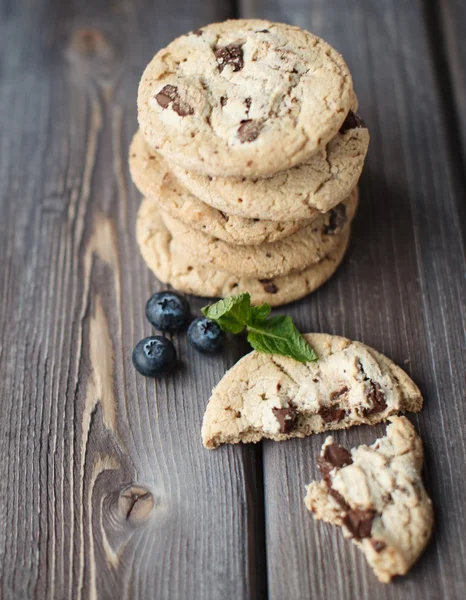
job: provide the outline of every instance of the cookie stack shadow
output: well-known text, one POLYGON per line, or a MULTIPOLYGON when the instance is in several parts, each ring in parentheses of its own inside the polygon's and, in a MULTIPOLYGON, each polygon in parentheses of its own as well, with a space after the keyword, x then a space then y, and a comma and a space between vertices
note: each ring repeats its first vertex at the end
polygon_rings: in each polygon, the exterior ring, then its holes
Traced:
MULTIPOLYGON (((245 109, 239 117, 236 143, 225 160, 225 176, 219 176, 218 157, 214 168, 210 169, 208 153, 188 171, 185 164, 194 164, 188 157, 191 151, 198 156, 201 142, 193 134, 185 148, 186 160, 154 143, 154 129, 148 126, 148 110, 181 121, 193 118, 191 106, 182 102, 178 86, 150 80, 150 64, 140 85, 139 118, 141 129, 135 134, 130 147, 129 160, 132 179, 144 198, 139 210, 137 222, 137 238, 141 252, 147 264, 160 281, 180 291, 204 297, 223 297, 248 291, 254 304, 267 302, 273 306, 285 304, 309 294, 330 278, 341 262, 349 243, 351 224, 358 205, 357 183, 361 174, 369 142, 369 133, 363 121, 357 115, 357 101, 352 87, 345 92, 350 100, 337 105, 332 116, 336 128, 325 142, 298 164, 279 170, 280 160, 274 157, 272 170, 265 171, 259 165, 262 141, 260 133, 253 129, 254 120, 246 118, 254 106, 255 98, 242 94, 233 83, 222 83, 224 92, 213 109, 222 112, 233 100, 245 109), (259 146, 257 163, 251 160, 246 172, 230 168, 238 146, 259 146), (144 86, 151 86, 150 94, 144 101, 144 86)), ((228 53, 217 60, 222 67, 218 76, 230 69, 234 78, 238 66, 229 56, 234 54, 230 43, 228 53)), ((282 153, 281 142, 278 138, 274 147, 263 148, 261 153, 282 153)), ((171 135, 179 135, 175 126, 171 135)), ((283 167, 291 162, 284 158, 283 167)))

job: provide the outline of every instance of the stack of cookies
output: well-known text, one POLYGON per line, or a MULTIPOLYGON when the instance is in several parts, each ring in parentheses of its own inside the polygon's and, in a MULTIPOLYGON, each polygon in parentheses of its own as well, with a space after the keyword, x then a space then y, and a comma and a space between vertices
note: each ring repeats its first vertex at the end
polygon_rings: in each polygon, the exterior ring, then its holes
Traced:
POLYGON ((336 270, 348 246, 350 225, 358 204, 357 186, 369 142, 368 130, 357 114, 357 102, 348 68, 341 56, 323 40, 296 27, 259 20, 236 20, 207 26, 178 38, 154 57, 143 74, 138 93, 139 128, 130 147, 130 169, 133 180, 144 197, 138 216, 137 235, 143 257, 158 278, 178 290, 200 296, 219 297, 249 291, 253 303, 284 304, 305 296, 325 282, 336 270))

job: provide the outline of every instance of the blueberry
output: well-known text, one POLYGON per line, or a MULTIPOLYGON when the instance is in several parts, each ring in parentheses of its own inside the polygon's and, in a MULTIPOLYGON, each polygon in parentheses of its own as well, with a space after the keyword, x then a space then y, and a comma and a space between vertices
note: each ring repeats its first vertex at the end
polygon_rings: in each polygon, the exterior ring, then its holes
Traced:
POLYGON ((225 334, 215 322, 207 318, 202 317, 194 320, 190 325, 188 329, 188 339, 192 346, 201 352, 210 353, 216 352, 218 350, 223 346, 225 334))
POLYGON ((156 377, 170 372, 175 366, 177 357, 175 348, 171 341, 161 336, 151 336, 140 341, 133 350, 132 357, 133 364, 139 373, 148 377, 156 377))
POLYGON ((189 314, 189 306, 186 300, 176 293, 166 291, 153 294, 146 305, 146 316, 150 323, 156 328, 162 331, 168 331, 172 332, 181 330, 186 326, 189 314))

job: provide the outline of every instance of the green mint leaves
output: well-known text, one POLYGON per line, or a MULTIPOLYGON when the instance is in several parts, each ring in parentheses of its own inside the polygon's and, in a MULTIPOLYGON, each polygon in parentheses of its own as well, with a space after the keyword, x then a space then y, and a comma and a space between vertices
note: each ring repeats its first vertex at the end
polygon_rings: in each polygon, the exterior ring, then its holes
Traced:
POLYGON ((272 308, 267 303, 257 306, 251 306, 249 293, 244 293, 240 295, 228 297, 210 306, 204 307, 201 311, 206 317, 215 321, 223 331, 237 334, 246 329, 248 333, 247 339, 253 348, 261 353, 278 354, 290 357, 300 362, 309 362, 317 360, 317 355, 300 333, 289 316, 269 317, 272 308))

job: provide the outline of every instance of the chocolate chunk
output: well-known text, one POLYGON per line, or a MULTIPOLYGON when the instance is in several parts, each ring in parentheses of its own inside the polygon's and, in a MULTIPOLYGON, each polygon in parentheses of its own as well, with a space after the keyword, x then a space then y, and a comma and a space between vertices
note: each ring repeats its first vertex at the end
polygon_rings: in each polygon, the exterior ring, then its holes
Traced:
POLYGON ((347 115, 344 121, 339 130, 340 134, 344 134, 348 130, 359 128, 367 128, 365 122, 356 114, 351 110, 350 110, 347 115))
POLYGON ((220 103, 222 107, 226 105, 228 99, 229 98, 225 96, 221 96, 220 99, 220 103))
POLYGON ((269 279, 262 279, 258 281, 263 284, 264 291, 271 294, 276 294, 278 291, 278 287, 269 279))
POLYGON ((231 65, 233 71, 236 72, 241 70, 244 65, 242 48, 236 44, 230 44, 224 47, 217 48, 214 52, 216 58, 219 65, 219 71, 222 72, 226 65, 231 65))
POLYGON ((350 506, 349 505, 340 493, 334 489, 330 487, 329 492, 329 493, 340 505, 345 511, 347 511, 351 510, 350 506))
POLYGON ((334 467, 340 468, 352 464, 352 458, 350 452, 341 446, 335 443, 325 446, 323 458, 334 467))
POLYGON ((343 523, 354 537, 358 539, 369 537, 371 533, 372 522, 376 513, 372 510, 364 510, 350 509, 342 519, 343 523))
POLYGON ((366 374, 364 370, 364 368, 360 360, 358 359, 356 359, 355 364, 358 371, 361 376, 361 378, 357 378, 364 381, 369 379, 366 374))
POLYGON ((381 387, 378 383, 371 380, 369 387, 369 391, 367 397, 372 403, 372 408, 365 411, 366 415, 378 413, 383 412, 387 407, 384 393, 381 387))
POLYGON ((339 390, 335 391, 330 394, 330 401, 333 401, 337 399, 341 396, 345 394, 349 391, 349 389, 346 385, 339 390))
POLYGON ((322 475, 324 480, 329 487, 331 487, 330 473, 335 467, 338 468, 352 464, 351 454, 344 448, 334 443, 327 446, 324 451, 324 455, 316 458, 317 465, 322 475))
POLYGON ((325 423, 334 422, 340 422, 345 418, 346 414, 345 410, 336 406, 330 406, 326 407, 322 407, 319 411, 319 415, 321 416, 325 423))
POLYGON ((194 114, 193 108, 187 103, 181 100, 177 87, 172 85, 165 85, 155 97, 158 104, 165 110, 171 104, 172 110, 182 117, 194 114))
POLYGON ((289 407, 290 408, 273 408, 272 411, 279 424, 279 429, 280 433, 287 433, 292 430, 295 424, 296 417, 296 413, 293 408, 289 407))
POLYGON ((175 86, 167 85, 154 97, 160 106, 164 109, 168 107, 173 100, 173 96, 177 93, 177 89, 175 86))
POLYGON ((347 221, 347 215, 346 206, 342 203, 332 209, 329 213, 328 223, 324 226, 323 233, 328 235, 332 235, 340 232, 343 227, 347 221))
POLYGON ((264 284, 264 290, 268 293, 272 294, 276 294, 278 292, 278 288, 274 283, 264 284))
POLYGON ((370 542, 372 546, 376 552, 380 552, 386 548, 386 544, 382 541, 381 540, 371 539, 370 542))
POLYGON ((330 473, 334 467, 322 457, 320 455, 316 460, 317 466, 322 475, 323 478, 328 487, 331 487, 330 473))
POLYGON ((262 128, 262 124, 258 121, 249 119, 241 121, 241 124, 237 131, 239 139, 242 143, 254 141, 258 136, 262 128))

